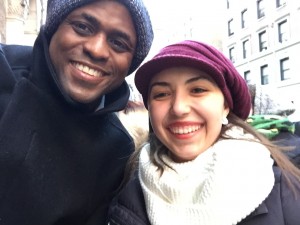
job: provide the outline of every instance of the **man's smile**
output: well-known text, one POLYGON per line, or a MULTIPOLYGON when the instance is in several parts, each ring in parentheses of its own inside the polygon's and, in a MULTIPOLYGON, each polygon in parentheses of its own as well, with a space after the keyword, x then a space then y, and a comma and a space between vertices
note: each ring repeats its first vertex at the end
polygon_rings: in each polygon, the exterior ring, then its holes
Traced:
POLYGON ((108 73, 98 70, 91 68, 89 66, 81 64, 82 63, 74 62, 73 65, 79 70, 91 76, 99 77, 102 76, 109 75, 108 73))

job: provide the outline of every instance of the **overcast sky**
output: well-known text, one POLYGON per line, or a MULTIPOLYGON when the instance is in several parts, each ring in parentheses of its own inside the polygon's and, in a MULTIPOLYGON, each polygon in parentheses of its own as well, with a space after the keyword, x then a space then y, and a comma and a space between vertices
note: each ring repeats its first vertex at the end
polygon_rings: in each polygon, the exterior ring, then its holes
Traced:
POLYGON ((172 0, 144 0, 148 8, 156 35, 155 36, 154 44, 155 48, 159 48, 166 44, 166 40, 171 41, 177 41, 185 38, 186 36, 183 23, 188 17, 192 18, 188 25, 193 27, 194 38, 199 40, 208 42, 217 35, 221 35, 221 32, 224 32, 224 21, 226 27, 226 22, 224 19, 225 5, 225 1, 221 0, 172 0), (162 37, 159 32, 163 32, 164 35, 169 37, 162 37))
MULTIPOLYGON (((215 38, 219 38, 223 34, 227 24, 224 19, 225 5, 225 1, 221 0, 148 0, 144 0, 149 12, 154 30, 154 41, 150 53, 145 61, 146 61, 159 51, 158 50, 171 42, 177 42, 186 39, 190 39, 186 33, 183 22, 187 20, 187 18, 191 17, 193 21, 188 22, 187 26, 193 26, 193 38, 202 41, 209 43, 215 38)), ((132 83, 133 76, 129 76, 127 80, 132 83)))

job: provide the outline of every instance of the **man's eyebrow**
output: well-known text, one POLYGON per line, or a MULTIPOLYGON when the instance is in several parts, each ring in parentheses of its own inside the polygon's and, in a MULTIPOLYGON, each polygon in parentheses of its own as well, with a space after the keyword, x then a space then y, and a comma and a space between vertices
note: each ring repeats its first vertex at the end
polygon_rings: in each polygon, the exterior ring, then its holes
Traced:
POLYGON ((96 26, 98 28, 100 27, 100 23, 99 22, 95 17, 83 12, 82 14, 81 12, 81 16, 89 22, 94 26, 96 26))

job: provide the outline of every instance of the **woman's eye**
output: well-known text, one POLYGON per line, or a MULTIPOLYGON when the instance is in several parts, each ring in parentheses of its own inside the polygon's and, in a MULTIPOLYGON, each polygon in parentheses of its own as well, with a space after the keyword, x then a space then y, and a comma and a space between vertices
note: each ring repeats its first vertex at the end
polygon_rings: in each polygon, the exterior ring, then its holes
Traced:
POLYGON ((202 88, 194 88, 193 90, 192 88, 192 93, 202 93, 206 91, 207 90, 205 90, 202 88))
POLYGON ((160 93, 156 93, 152 95, 153 97, 151 98, 156 99, 161 99, 168 96, 168 93, 162 92, 160 93))

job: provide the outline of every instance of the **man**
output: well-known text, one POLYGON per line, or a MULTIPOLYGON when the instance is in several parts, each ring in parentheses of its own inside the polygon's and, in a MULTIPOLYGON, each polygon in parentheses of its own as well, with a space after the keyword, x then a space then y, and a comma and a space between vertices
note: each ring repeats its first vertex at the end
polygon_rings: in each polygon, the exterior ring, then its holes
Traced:
POLYGON ((123 175, 125 164, 134 147, 134 143, 114 113, 121 110, 126 106, 129 96, 129 89, 124 78, 136 69, 147 55, 152 44, 153 34, 150 19, 142 0, 48 0, 46 25, 41 30, 33 48, 21 46, 0 45, 0 220, 0 225, 61 225, 106 224, 106 218, 108 205, 120 185, 123 175))

